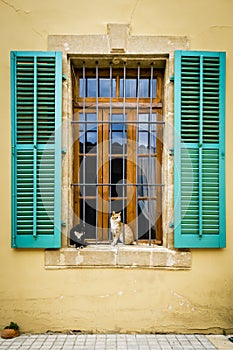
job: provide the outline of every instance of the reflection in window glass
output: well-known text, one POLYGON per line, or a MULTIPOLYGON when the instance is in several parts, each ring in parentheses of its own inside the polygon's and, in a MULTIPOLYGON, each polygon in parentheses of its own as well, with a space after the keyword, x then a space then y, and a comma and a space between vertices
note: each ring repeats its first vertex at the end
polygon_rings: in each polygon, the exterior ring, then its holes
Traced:
POLYGON ((99 97, 116 97, 116 80, 114 79, 112 79, 112 88, 111 86, 111 80, 106 78, 100 78, 99 81, 99 97), (112 89, 112 92, 111 90, 112 89))
POLYGON ((90 78, 86 79, 86 96, 89 97, 95 97, 96 95, 96 79, 94 78, 90 78))
POLYGON ((96 234, 95 225, 96 227, 96 202, 95 200, 87 199, 85 200, 81 199, 80 202, 80 218, 85 224, 85 239, 94 239, 96 234), (85 216, 84 214, 85 212, 85 216))
POLYGON ((81 123, 79 125, 79 133, 80 151, 81 153, 96 152, 97 138, 97 117, 96 113, 89 113, 85 114, 81 113, 79 115, 79 119, 81 123), (83 123, 81 122, 86 122, 88 123, 83 123))
POLYGON ((156 238, 155 228, 156 222, 156 214, 155 216, 156 210, 156 200, 139 200, 138 203, 138 225, 139 239, 149 239, 149 236, 152 240, 156 238))
POLYGON ((146 153, 148 152, 149 144, 148 132, 141 132, 140 130, 138 140, 139 153, 146 153))
POLYGON ((137 168, 138 174, 138 180, 137 178, 139 185, 140 183, 144 186, 139 186, 140 190, 140 196, 144 196, 145 197, 149 195, 150 190, 151 194, 152 197, 156 196, 156 186, 151 186, 149 187, 145 186, 145 185, 154 183, 156 178, 156 157, 150 157, 146 156, 148 157, 138 157, 138 164, 137 168))
POLYGON ((139 128, 145 130, 149 130, 149 123, 148 123, 150 120, 150 130, 152 131, 156 131, 156 113, 148 114, 150 113, 146 113, 144 114, 139 114, 139 119, 140 125, 139 123, 139 128), (143 123, 144 121, 145 123, 145 124, 143 123))
POLYGON ((146 98, 150 96, 149 94, 150 90, 150 79, 140 79, 139 84, 139 96, 142 97, 146 98))
POLYGON ((150 115, 149 113, 144 113, 146 114, 139 114, 138 119, 139 117, 139 122, 140 122, 138 130, 138 152, 141 153, 148 153, 148 151, 155 153, 156 151, 156 113, 154 113, 150 115))
POLYGON ((91 114, 90 113, 84 114, 80 113, 80 117, 79 119, 81 123, 82 122, 84 121, 88 123, 84 124, 84 123, 82 124, 80 123, 80 131, 84 131, 84 127, 85 125, 85 130, 87 131, 95 129, 96 131, 97 123, 96 125, 97 119, 97 117, 95 113, 91 114), (93 123, 93 124, 91 123, 92 121, 93 123))
MULTIPOLYGON (((125 97, 127 98, 131 98, 136 97, 137 93, 137 79, 135 78, 130 78, 132 79, 127 78, 125 81, 125 90, 126 88, 125 97)), ((123 97, 124 95, 124 80, 122 79, 120 79, 120 97, 123 97)))
POLYGON ((127 139, 127 126, 122 123, 124 118, 124 114, 112 114, 111 119, 112 122, 111 127, 111 136, 110 134, 111 140, 111 153, 114 154, 122 154, 123 152, 123 144, 126 153, 127 139))
MULTIPOLYGON (((116 97, 116 79, 112 79, 112 88, 111 85, 111 80, 108 78, 99 78, 98 83, 98 97, 116 97)), ((79 96, 82 97, 90 97, 95 98, 96 96, 96 90, 97 86, 96 85, 96 78, 86 78, 85 81, 85 85, 84 83, 84 79, 81 78, 80 81, 79 96)))
MULTIPOLYGON (((80 158, 80 181, 86 184, 94 184, 96 181, 96 157, 94 156, 89 157, 85 157, 85 159, 82 155, 80 158), (85 175, 85 180, 84 177, 84 173, 85 175)), ((91 186, 90 190, 93 193, 89 195, 95 195, 95 188, 94 191, 92 187, 91 186)), ((87 189, 88 185, 87 187, 86 185, 86 191, 87 189)))
MULTIPOLYGON (((151 79, 149 78, 140 78, 139 81, 139 90, 138 88, 137 79, 135 78, 126 78, 125 83, 125 90, 126 88, 125 97, 128 98, 136 98, 138 94, 138 89, 139 91, 139 97, 142 98, 148 98, 150 97, 155 98, 156 96, 156 79, 153 79, 151 87, 151 79)), ((120 79, 120 97, 124 97, 124 78, 120 79)))
POLYGON ((123 132, 117 131, 112 131, 111 136, 111 153, 114 154, 123 154, 123 144, 126 152, 126 147, 127 143, 126 134, 124 138, 123 136, 123 132))
POLYGON ((118 158, 114 158, 113 160, 112 158, 110 163, 111 169, 111 197, 123 197, 123 192, 125 196, 126 194, 126 187, 125 190, 125 194, 124 192, 122 184, 123 184, 123 178, 125 178, 125 176, 123 173, 123 161, 124 163, 125 173, 127 173, 127 163, 126 159, 118 158))
POLYGON ((93 153, 93 152, 95 153, 96 152, 97 138, 97 132, 95 131, 90 131, 92 132, 87 132, 86 135, 86 148, 85 152, 87 153, 89 152, 93 153))

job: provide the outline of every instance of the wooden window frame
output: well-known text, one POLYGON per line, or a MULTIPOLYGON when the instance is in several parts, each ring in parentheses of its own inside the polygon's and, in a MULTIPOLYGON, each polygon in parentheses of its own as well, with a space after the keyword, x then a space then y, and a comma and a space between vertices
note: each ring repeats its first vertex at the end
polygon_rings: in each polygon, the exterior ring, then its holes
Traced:
MULTIPOLYGON (((80 97, 79 84, 79 80, 82 75, 82 69, 73 69, 73 111, 75 116, 83 112, 83 108, 90 113, 98 109, 104 112, 97 113, 98 117, 98 122, 103 122, 103 124, 98 124, 98 144, 102 145, 103 143, 108 144, 108 118, 109 106, 111 103, 112 114, 122 111, 129 112, 129 122, 134 121, 140 111, 144 113, 157 113, 160 122, 162 123, 163 72, 159 69, 155 69, 153 75, 157 79, 156 88, 156 97, 152 98, 132 98, 120 97, 120 78, 122 74, 122 69, 115 69, 113 75, 116 79, 116 97, 99 97, 96 103, 96 97, 80 97)), ((101 206, 105 206, 109 199, 108 190, 108 186, 100 186, 98 189, 98 196, 103 198, 103 202, 98 208, 98 222, 102 224, 102 228, 98 228, 98 237, 102 237, 103 242, 108 240, 109 215, 107 213, 107 208, 101 206), (103 214, 100 212, 103 208, 103 214)), ((160 186, 156 187, 156 197, 159 198, 159 205, 156 210, 156 217, 158 217, 156 224, 156 239, 151 240, 150 244, 162 244, 163 239, 162 234, 162 213, 162 199, 162 190, 160 186)), ((102 178, 102 183, 109 183, 108 158, 108 150, 98 150, 98 163, 103 162, 103 166, 98 170, 98 178, 102 178)), ((162 128, 159 128, 156 139, 156 146, 157 150, 155 156, 157 159, 157 167, 160 168, 156 173, 156 183, 162 183, 162 177, 161 171, 162 161, 162 128)), ((74 148, 73 179, 74 183, 80 183, 80 178, 77 170, 79 167, 79 142, 74 142, 74 148)), ((132 183, 136 183, 135 175, 136 173, 136 165, 135 150, 133 146, 128 148, 130 153, 127 156, 131 169, 129 173, 133 175, 128 180, 132 183)), ((137 131, 136 124, 129 123, 128 127, 127 144, 131 139, 135 145, 137 131)), ((79 191, 78 187, 74 187, 74 212, 80 218, 80 206, 78 203, 80 199, 79 191)), ((136 217, 136 194, 135 197, 128 205, 128 212, 129 214, 128 221, 133 221, 133 216, 136 217)), ((98 78, 109 78, 109 69, 99 69, 98 78)), ((136 69, 127 69, 127 77, 137 77, 136 73, 136 69)), ((95 77, 95 70, 87 69, 85 73, 85 77, 95 77)), ((74 138, 77 139, 79 131, 77 125, 74 134, 74 138)), ((147 75, 143 69, 141 77, 150 77, 147 70, 147 75)), ((135 191, 136 187, 131 186, 126 191, 135 191)), ((77 219, 75 214, 74 224, 78 223, 77 219)), ((149 241, 144 241, 139 240, 142 244, 149 241)), ((88 156, 94 156, 93 153, 88 156)))

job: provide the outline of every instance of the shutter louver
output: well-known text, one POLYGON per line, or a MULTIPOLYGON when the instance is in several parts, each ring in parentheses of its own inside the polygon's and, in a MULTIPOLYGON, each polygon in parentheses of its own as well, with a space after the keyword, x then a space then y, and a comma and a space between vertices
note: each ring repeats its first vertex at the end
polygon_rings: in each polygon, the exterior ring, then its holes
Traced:
POLYGON ((175 51, 175 145, 174 162, 175 166, 174 187, 174 206, 175 248, 192 248, 225 247, 225 168, 224 164, 225 146, 224 134, 225 130, 225 53, 186 51, 175 51))
POLYGON ((61 169, 61 112, 62 56, 60 52, 11 52, 12 116, 12 247, 23 248, 60 248, 60 239, 61 169))

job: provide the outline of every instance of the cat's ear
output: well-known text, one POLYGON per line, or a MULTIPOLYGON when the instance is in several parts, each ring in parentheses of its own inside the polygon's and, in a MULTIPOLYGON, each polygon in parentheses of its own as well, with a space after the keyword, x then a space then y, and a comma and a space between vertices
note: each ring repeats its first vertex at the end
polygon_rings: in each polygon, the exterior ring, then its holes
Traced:
POLYGON ((112 215, 115 215, 115 211, 114 212, 113 210, 112 215))

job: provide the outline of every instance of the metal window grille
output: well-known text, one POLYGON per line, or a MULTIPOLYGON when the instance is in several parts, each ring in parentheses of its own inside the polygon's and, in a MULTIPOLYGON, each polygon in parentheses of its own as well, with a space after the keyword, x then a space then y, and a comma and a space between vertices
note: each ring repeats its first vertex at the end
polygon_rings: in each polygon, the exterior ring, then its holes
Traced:
MULTIPOLYGON (((163 125, 161 97, 158 92, 161 87, 161 74, 159 77, 152 61, 142 68, 139 62, 134 70, 124 62, 115 69, 111 61, 107 68, 99 68, 99 62, 95 62, 95 68, 82 61, 82 66, 72 70, 75 78, 74 109, 74 117, 72 121, 74 140, 74 174, 72 186, 74 194, 74 224, 80 223, 85 227, 86 239, 95 244, 111 243, 112 239, 110 224, 110 218, 112 211, 121 212, 122 222, 128 224, 133 230, 136 243, 153 244, 161 243, 162 190, 163 186, 161 178, 162 144, 163 125)), ((123 237, 125 229, 123 225, 123 237)))

